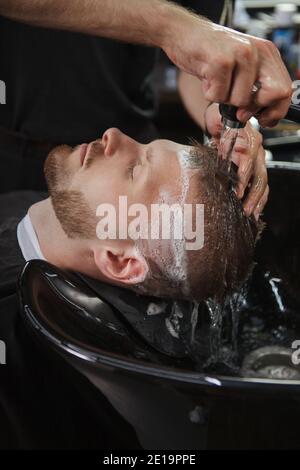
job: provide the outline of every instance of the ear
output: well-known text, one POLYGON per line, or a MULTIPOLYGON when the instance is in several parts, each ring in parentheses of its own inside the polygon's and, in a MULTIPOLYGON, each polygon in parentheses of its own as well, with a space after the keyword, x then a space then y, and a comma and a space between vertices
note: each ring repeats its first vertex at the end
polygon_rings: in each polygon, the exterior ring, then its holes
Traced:
POLYGON ((146 261, 136 248, 131 246, 132 247, 117 249, 119 248, 106 247, 102 247, 94 249, 94 257, 95 263, 101 273, 109 280, 120 283, 127 284, 137 284, 144 281, 149 269, 146 261))

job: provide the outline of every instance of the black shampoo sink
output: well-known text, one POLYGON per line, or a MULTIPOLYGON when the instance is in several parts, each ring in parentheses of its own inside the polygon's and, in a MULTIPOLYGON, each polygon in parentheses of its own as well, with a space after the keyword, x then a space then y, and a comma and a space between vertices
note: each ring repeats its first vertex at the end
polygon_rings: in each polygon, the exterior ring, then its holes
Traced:
POLYGON ((207 303, 199 306, 198 321, 191 337, 191 327, 194 306, 186 302, 174 302, 135 295, 125 290, 99 283, 77 273, 66 273, 42 261, 33 261, 26 265, 20 278, 19 287, 23 318, 29 331, 44 349, 60 361, 67 361, 89 379, 107 398, 114 407, 134 428, 142 446, 151 449, 254 448, 300 448, 300 440, 297 427, 300 419, 300 228, 300 165, 277 162, 269 165, 270 198, 264 216, 267 226, 256 249, 256 267, 246 287, 230 300, 219 315, 218 327, 213 328, 210 307, 207 303))

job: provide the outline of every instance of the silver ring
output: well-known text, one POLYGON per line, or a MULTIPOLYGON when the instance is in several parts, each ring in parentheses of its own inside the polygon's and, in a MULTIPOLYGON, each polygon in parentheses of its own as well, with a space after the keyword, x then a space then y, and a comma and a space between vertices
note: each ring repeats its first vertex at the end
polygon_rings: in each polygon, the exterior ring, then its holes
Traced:
POLYGON ((253 86, 252 89, 252 94, 254 94, 258 92, 261 87, 261 83, 260 81, 256 81, 253 86))

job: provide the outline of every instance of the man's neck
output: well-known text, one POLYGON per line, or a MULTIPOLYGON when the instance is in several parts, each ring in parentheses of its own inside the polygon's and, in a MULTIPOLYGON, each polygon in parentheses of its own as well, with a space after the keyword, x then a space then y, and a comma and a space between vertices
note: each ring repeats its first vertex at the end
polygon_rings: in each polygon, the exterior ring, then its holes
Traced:
POLYGON ((61 226, 55 214, 50 198, 48 198, 31 206, 28 212, 39 242, 40 248, 43 255, 47 261, 63 269, 79 270, 89 275, 94 275, 95 268, 92 250, 88 248, 87 240, 72 239, 68 238, 61 226))

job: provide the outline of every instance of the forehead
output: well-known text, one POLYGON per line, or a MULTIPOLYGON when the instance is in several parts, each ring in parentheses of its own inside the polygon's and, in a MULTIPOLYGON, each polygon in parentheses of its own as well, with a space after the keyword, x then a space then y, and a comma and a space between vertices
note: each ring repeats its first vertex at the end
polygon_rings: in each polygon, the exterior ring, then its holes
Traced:
POLYGON ((149 166, 149 175, 144 179, 144 174, 133 184, 126 176, 126 158, 120 157, 103 160, 99 160, 98 164, 89 173, 84 176, 85 181, 81 181, 80 186, 85 188, 83 190, 93 206, 105 201, 109 202, 121 195, 127 195, 130 202, 142 203, 147 204, 158 201, 170 202, 171 203, 178 202, 182 197, 183 184, 186 184, 186 174, 193 170, 198 168, 198 157, 196 157, 192 146, 179 144, 172 141, 160 139, 153 142, 145 146, 140 146, 139 152, 141 157, 146 155, 142 153, 146 151, 147 161, 146 166, 149 166))
POLYGON ((172 141, 164 140, 158 140, 151 143, 148 149, 148 155, 155 173, 157 186, 168 187, 176 192, 177 191, 182 188, 182 184, 195 173, 198 171, 192 171, 201 169, 201 152, 192 146, 179 144, 172 141))

